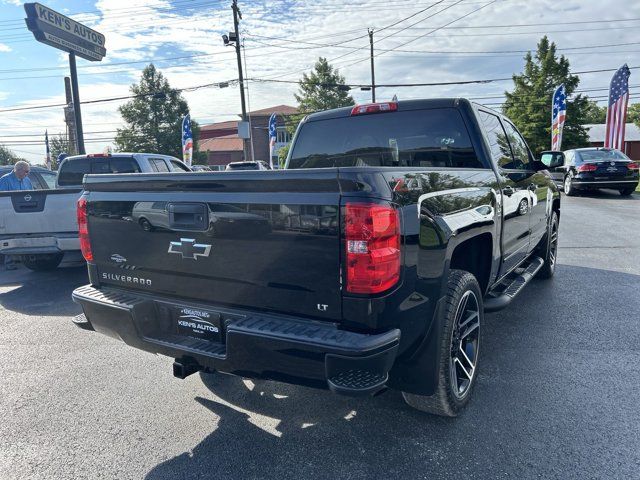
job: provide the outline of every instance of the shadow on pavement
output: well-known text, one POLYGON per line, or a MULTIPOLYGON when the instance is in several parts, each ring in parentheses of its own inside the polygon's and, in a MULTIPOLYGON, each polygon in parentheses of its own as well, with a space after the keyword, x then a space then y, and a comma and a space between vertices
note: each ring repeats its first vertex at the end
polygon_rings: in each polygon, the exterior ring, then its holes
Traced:
POLYGON ((592 198, 601 198, 609 200, 631 201, 635 201, 640 202, 640 192, 637 192, 629 196, 622 196, 617 190, 605 189, 601 189, 599 190, 588 190, 578 191, 573 198, 585 197, 592 198))
POLYGON ((28 315, 53 316, 60 316, 75 315, 81 313, 81 308, 71 300, 71 294, 74 289, 88 282, 86 266, 59 268, 55 270, 43 272, 36 272, 23 268, 11 271, 0 270, 0 304, 4 309, 28 315))
POLYGON ((560 265, 553 281, 533 281, 507 310, 486 316, 482 337, 483 358, 474 396, 466 412, 456 419, 429 416, 406 407, 399 392, 388 392, 378 397, 359 399, 336 396, 328 392, 266 381, 248 381, 225 375, 200 375, 204 384, 212 393, 211 398, 196 397, 196 401, 212 412, 211 433, 193 449, 159 464, 148 473, 147 480, 188 478, 415 478, 580 477, 634 476, 634 466, 640 459, 636 441, 640 414, 636 404, 640 391, 640 368, 621 369, 621 362, 637 359, 640 331, 634 312, 640 311, 640 276, 597 269, 560 265), (607 450, 606 461, 602 456, 603 448, 607 450))

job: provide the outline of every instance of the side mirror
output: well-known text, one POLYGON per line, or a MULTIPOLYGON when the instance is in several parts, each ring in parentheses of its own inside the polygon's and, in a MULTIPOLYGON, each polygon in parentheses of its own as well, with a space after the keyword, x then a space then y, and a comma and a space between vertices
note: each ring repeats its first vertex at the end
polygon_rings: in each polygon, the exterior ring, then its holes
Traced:
POLYGON ((563 152, 557 151, 544 151, 541 155, 540 161, 547 169, 551 169, 559 167, 564 165, 565 157, 563 152))

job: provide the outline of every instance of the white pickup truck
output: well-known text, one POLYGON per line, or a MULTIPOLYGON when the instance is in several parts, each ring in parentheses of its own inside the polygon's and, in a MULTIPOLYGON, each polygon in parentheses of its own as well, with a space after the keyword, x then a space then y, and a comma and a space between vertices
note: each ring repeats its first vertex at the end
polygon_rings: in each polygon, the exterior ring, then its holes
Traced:
POLYGON ((66 158, 60 165, 56 179, 56 189, 42 189, 27 191, 0 192, 0 254, 19 256, 26 267, 36 271, 54 269, 59 265, 66 253, 80 254, 76 213, 76 203, 82 191, 83 175, 90 174, 181 172, 191 171, 183 162, 171 156, 142 153, 116 153, 110 154, 82 155, 66 158))

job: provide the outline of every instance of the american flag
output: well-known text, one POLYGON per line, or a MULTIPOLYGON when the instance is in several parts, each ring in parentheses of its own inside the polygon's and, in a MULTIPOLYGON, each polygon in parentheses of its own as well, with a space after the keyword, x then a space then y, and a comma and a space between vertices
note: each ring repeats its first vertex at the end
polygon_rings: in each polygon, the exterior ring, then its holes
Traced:
POLYGON ((606 120, 606 130, 604 142, 604 147, 623 150, 624 146, 625 125, 627 112, 627 106, 629 95, 629 91, 628 82, 630 74, 630 70, 625 63, 614 75, 610 83, 609 98, 606 120))
POLYGON ((190 167, 192 163, 193 145, 190 116, 188 113, 183 119, 182 128, 182 139, 183 157, 183 161, 190 167))
POLYGON ((51 158, 50 148, 48 134, 48 130, 46 130, 45 133, 45 139, 46 151, 45 164, 47 168, 47 169, 51 170, 52 169, 51 158))
POLYGON ((270 165, 273 169, 273 150, 276 142, 277 134, 277 126, 276 113, 272 113, 269 119, 269 136, 270 158, 270 165))
POLYGON ((552 144, 551 149, 555 151, 560 151, 562 140, 562 132, 566 117, 566 111, 567 107, 566 100, 566 93, 564 84, 561 84, 555 91, 553 96, 552 111, 552 144))

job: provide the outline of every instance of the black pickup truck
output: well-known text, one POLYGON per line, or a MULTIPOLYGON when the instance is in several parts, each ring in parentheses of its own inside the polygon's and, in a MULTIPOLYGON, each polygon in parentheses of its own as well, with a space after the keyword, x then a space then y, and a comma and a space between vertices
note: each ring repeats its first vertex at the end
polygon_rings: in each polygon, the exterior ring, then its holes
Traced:
POLYGON ((85 313, 74 320, 79 327, 103 333, 142 350, 174 357, 173 374, 181 378, 198 371, 219 372, 324 388, 346 395, 375 394, 387 388, 400 390, 409 405, 435 414, 456 416, 467 403, 478 374, 484 313, 506 307, 533 277, 549 278, 554 274, 560 210, 560 196, 546 169, 562 164, 562 153, 548 153, 538 162, 513 124, 500 114, 463 99, 437 99, 370 104, 312 114, 299 124, 284 171, 249 171, 185 174, 86 175, 78 210, 81 246, 88 265, 90 284, 74 290, 73 297, 85 313))

